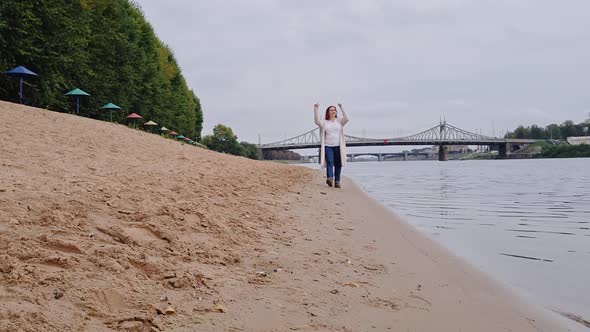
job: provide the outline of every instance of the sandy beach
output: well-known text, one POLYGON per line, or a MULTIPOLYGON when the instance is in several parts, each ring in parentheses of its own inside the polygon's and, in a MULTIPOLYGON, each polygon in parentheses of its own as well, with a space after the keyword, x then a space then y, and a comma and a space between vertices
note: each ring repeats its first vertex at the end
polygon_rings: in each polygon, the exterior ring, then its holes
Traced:
POLYGON ((523 302, 505 288, 422 235, 345 179, 341 190, 326 187, 319 171, 298 167, 219 154, 120 125, 8 103, 0 101, 0 331, 434 331, 568 331, 535 305, 523 302))

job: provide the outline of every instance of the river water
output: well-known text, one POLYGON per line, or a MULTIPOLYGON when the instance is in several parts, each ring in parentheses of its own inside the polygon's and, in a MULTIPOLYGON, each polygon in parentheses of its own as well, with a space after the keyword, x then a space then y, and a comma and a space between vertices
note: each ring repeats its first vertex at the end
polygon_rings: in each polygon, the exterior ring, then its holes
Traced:
POLYGON ((590 319, 590 159, 554 159, 455 161, 442 162, 422 161, 349 162, 342 173, 350 177, 370 195, 386 205, 412 225, 480 269, 514 289, 526 298, 552 310, 580 315, 586 319, 590 319))

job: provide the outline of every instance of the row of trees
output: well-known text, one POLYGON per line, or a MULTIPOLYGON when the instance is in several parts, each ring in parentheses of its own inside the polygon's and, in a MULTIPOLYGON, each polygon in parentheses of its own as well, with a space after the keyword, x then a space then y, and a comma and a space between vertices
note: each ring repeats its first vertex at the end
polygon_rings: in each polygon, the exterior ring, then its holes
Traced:
POLYGON ((506 133, 505 138, 534 139, 565 139, 572 136, 584 136, 588 134, 590 130, 590 119, 576 125, 572 120, 568 120, 559 125, 553 124, 543 127, 536 125, 532 125, 527 127, 521 126, 517 127, 513 132, 506 133))
POLYGON ((214 127, 212 135, 203 136, 201 143, 210 149, 215 151, 239 156, 243 156, 248 158, 257 160, 263 157, 267 160, 298 160, 302 157, 295 152, 289 151, 265 151, 263 156, 261 155, 260 150, 257 145, 245 142, 238 142, 238 138, 230 127, 219 124, 214 127))
POLYGON ((215 151, 239 156, 243 156, 252 159, 261 159, 260 151, 255 144, 244 142, 238 142, 238 138, 230 127, 219 124, 214 127, 212 135, 203 136, 201 143, 210 149, 215 151))
MULTIPOLYGON (((38 78, 28 80, 24 88, 28 104, 57 111, 72 111, 71 101, 63 94, 77 86, 93 96, 84 100, 81 115, 102 119, 109 118, 98 109, 105 103, 112 102, 128 111, 113 114, 117 121, 122 121, 129 112, 135 112, 195 139, 200 139, 203 117, 200 102, 194 92, 189 89, 171 50, 157 38, 138 6, 128 0, 1 0, 0 5, 0 70, 4 71, 21 64, 39 74, 38 78)), ((1 75, 0 80, 0 99, 17 100, 17 81, 1 75)))
POLYGON ((299 160, 301 159, 301 155, 295 152, 287 150, 277 150, 273 151, 264 151, 263 155, 264 159, 269 160, 299 160))

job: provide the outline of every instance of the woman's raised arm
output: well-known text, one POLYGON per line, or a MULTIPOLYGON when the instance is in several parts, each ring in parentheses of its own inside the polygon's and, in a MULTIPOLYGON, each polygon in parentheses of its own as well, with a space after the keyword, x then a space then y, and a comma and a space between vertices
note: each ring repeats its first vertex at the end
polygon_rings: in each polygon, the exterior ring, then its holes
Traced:
POLYGON ((342 115, 341 125, 344 126, 349 120, 347 113, 344 110, 341 103, 338 103, 338 105, 343 116, 342 115))
POLYGON ((321 121, 320 120, 318 112, 319 107, 319 103, 315 103, 314 106, 314 120, 316 125, 322 129, 324 129, 324 123, 321 121))

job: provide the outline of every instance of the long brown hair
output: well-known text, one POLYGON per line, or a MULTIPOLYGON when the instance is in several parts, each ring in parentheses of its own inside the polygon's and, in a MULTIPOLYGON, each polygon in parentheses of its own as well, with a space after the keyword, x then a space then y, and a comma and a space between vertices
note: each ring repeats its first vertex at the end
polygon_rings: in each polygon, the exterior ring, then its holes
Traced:
MULTIPOLYGON (((325 120, 329 120, 330 119, 329 114, 329 112, 330 108, 334 107, 335 110, 337 110, 335 106, 331 105, 333 106, 329 106, 326 110, 325 115, 325 120)), ((337 115, 336 113, 336 117, 337 119, 337 115)))

